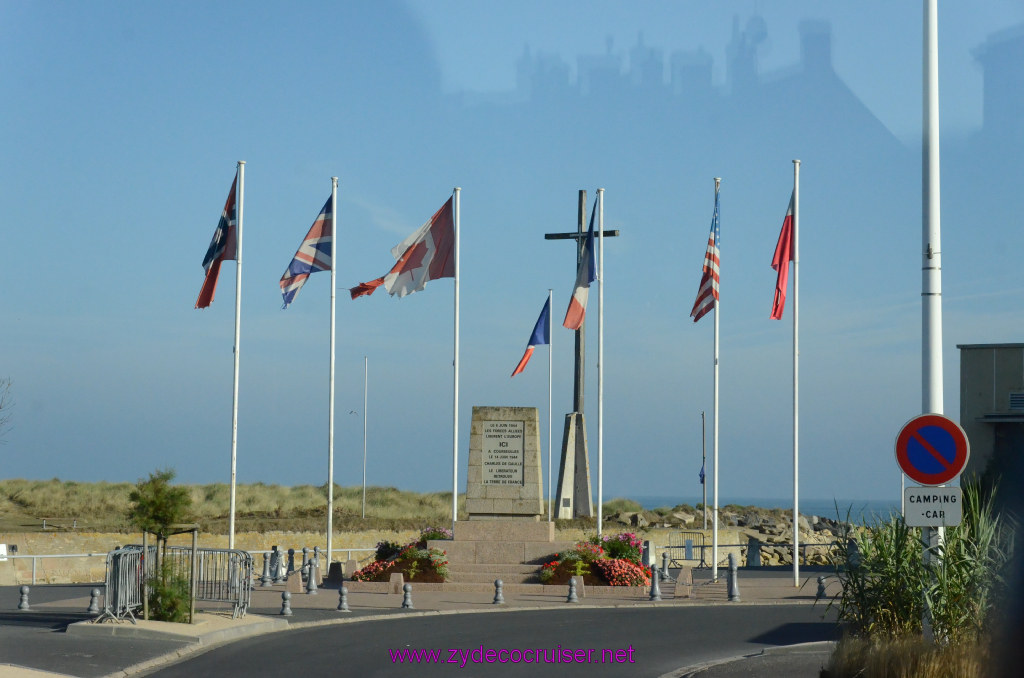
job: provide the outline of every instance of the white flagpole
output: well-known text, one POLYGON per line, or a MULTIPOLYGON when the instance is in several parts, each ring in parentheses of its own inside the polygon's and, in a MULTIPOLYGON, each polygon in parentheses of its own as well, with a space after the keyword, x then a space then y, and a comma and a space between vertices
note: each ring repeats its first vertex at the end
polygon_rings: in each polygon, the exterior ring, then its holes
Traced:
POLYGON ((332 177, 331 252, 330 316, 329 402, 328 459, 327 518, 327 571, 329 575, 332 555, 333 535, 333 495, 334 473, 334 434, 335 412, 335 309, 336 265, 336 245, 338 232, 337 213, 337 195, 338 177, 332 177))
POLYGON ((793 357, 793 492, 793 566, 794 586, 799 587, 799 434, 799 393, 798 389, 799 379, 799 282, 798 272, 799 254, 799 179, 800 159, 794 159, 793 220, 793 357))
POLYGON ((943 393, 941 277, 940 210, 940 153, 937 0, 925 0, 924 116, 923 183, 923 283, 922 287, 923 313, 923 389, 922 412, 942 414, 944 409, 943 393))
POLYGON ((362 518, 365 518, 366 492, 366 475, 367 453, 367 415, 368 393, 368 358, 364 355, 364 391, 363 422, 363 457, 362 518))
POLYGON ((234 549, 236 501, 237 425, 238 416, 240 317, 242 250, 242 237, 244 194, 244 177, 245 161, 238 161, 235 201, 237 222, 236 229, 236 281, 234 347, 232 425, 229 512, 229 531, 228 548, 234 549))
MULTIPOLYGON (((942 347, 942 322, 940 202, 940 152, 937 0, 924 0, 923 123, 922 181, 923 185, 922 311, 922 412, 942 414, 944 410, 942 347)), ((936 566, 941 563, 941 552, 935 551, 944 541, 944 527, 929 527, 922 530, 924 560, 936 566)), ((926 605, 923 623, 924 637, 930 641, 934 639, 930 608, 926 605)))
MULTIPOLYGON (((714 299, 713 383, 713 504, 713 531, 712 580, 717 582, 718 577, 719 495, 718 497, 719 455, 719 345, 720 303, 717 294, 714 299)), ((716 201, 717 199, 721 178, 715 177, 715 183, 716 201)))
POLYGON ((453 191, 454 251, 454 349, 453 372, 453 470, 452 525, 453 534, 457 520, 458 496, 458 427, 459 421, 458 412, 459 376, 459 275, 460 267, 459 262, 460 248, 459 243, 460 221, 460 187, 455 187, 453 191))
POLYGON ((552 297, 553 290, 549 287, 548 308, 548 321, 547 323, 549 352, 548 407, 548 473, 547 478, 548 498, 548 522, 552 522, 552 434, 552 383, 553 361, 553 335, 551 323, 552 297))
POLYGON ((599 297, 598 314, 598 476, 597 536, 601 538, 603 531, 603 372, 604 368, 603 345, 603 328, 604 279, 603 268, 604 259, 603 226, 603 206, 604 188, 598 188, 598 217, 599 235, 598 262, 599 297))

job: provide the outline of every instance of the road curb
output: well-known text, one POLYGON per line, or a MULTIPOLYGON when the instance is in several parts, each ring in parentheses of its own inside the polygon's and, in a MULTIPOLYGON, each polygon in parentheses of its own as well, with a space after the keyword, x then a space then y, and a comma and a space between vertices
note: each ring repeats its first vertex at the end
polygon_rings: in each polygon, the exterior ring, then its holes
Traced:
POLYGON ((835 645, 836 641, 815 641, 804 643, 767 648, 756 653, 741 655, 685 667, 663 674, 657 678, 698 678, 702 674, 713 668, 769 655, 805 652, 818 650, 823 651, 830 651, 835 645))

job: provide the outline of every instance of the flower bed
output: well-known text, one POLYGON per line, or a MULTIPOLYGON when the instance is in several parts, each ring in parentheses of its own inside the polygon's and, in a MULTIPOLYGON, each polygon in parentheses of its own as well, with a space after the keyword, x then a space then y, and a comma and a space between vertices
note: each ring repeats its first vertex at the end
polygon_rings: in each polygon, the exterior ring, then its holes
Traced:
POLYGON ((542 566, 538 574, 540 581, 545 584, 566 584, 572 576, 582 576, 584 584, 596 586, 650 586, 650 572, 640 564, 641 550, 641 541, 634 533, 621 534, 577 543, 574 547, 561 554, 554 554, 553 558, 542 566))
POLYGON ((444 538, 450 531, 440 528, 429 527, 422 530, 419 539, 403 546, 395 542, 383 541, 377 543, 375 561, 351 575, 354 581, 373 582, 387 582, 393 573, 401 573, 406 581, 413 581, 421 583, 441 583, 446 581, 449 575, 446 551, 435 548, 425 549, 427 539, 435 539, 444 538))

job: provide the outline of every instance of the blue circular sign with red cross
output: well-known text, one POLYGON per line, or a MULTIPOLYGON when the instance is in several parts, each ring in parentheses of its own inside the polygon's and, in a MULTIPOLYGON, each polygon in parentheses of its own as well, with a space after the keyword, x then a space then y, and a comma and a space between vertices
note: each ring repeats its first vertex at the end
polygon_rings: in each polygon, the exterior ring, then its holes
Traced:
POLYGON ((949 482, 963 471, 969 458, 969 443, 963 429, 955 422, 940 414, 926 414, 911 419, 901 430, 896 440, 895 451, 898 464, 908 477, 923 485, 941 485, 949 482))

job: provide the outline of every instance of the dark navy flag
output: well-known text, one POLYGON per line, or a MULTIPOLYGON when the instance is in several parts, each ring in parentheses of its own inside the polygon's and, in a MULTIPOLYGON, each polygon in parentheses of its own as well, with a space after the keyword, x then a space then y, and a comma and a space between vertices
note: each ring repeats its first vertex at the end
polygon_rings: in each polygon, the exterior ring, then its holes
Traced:
POLYGON ((523 356, 511 376, 513 377, 522 372, 532 356, 535 347, 539 345, 550 344, 550 297, 546 302, 536 323, 523 356))
POLYGON ((283 308, 287 308, 304 284, 311 273, 330 270, 332 266, 333 214, 332 197, 329 197, 323 208, 317 217, 281 279, 280 284, 284 302, 283 308))
POLYGON ((703 463, 699 473, 700 484, 704 485, 705 483, 705 471, 703 463))

